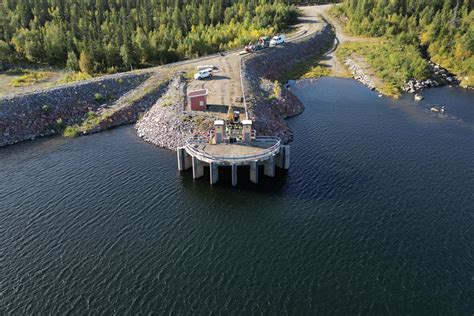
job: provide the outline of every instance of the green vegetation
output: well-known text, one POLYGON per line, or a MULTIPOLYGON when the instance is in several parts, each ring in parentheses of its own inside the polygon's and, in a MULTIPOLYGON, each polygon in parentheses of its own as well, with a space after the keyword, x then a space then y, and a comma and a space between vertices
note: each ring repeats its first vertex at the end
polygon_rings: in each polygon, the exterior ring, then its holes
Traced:
POLYGON ((57 118, 59 119, 56 119, 55 129, 58 131, 65 131, 63 130, 67 127, 66 126, 62 118, 57 118))
POLYGON ((281 96, 281 86, 279 82, 275 80, 273 89, 273 93, 272 97, 275 97, 273 98, 279 99, 281 96))
POLYGON ((386 41, 382 42, 348 42, 343 44, 337 51, 337 56, 340 60, 344 60, 353 54, 364 57, 377 77, 383 80, 383 85, 376 87, 384 94, 396 97, 400 94, 403 85, 409 78, 426 79, 429 75, 429 69, 428 62, 421 57, 417 48, 413 45, 400 45, 386 41))
MULTIPOLYGON (((386 48, 371 48, 379 53, 384 53, 389 67, 396 65, 402 65, 403 70, 411 69, 412 73, 403 73, 401 77, 420 75, 422 77, 425 73, 419 59, 413 54, 427 52, 432 60, 459 76, 463 85, 472 87, 474 72, 474 2, 470 0, 364 0, 357 1, 351 0, 345 0, 342 6, 335 7, 333 11, 343 20, 347 20, 346 29, 353 34, 388 38, 391 44, 386 48)), ((370 49, 364 48, 365 54, 370 49)))
POLYGON ((15 78, 10 81, 10 85, 14 87, 18 87, 29 86, 45 80, 49 78, 52 74, 49 72, 43 72, 39 71, 41 72, 25 72, 25 74, 16 78, 15 78))
POLYGON ((69 83, 84 80, 91 79, 92 77, 91 75, 81 72, 73 72, 75 73, 70 73, 65 76, 63 80, 61 80, 61 83, 69 83))
POLYGON ((105 99, 105 98, 102 94, 98 93, 95 93, 94 97, 97 103, 98 101, 99 103, 104 101, 105 99))
POLYGON ((285 0, 195 0, 191 1, 171 0, 103 0, 99 1, 81 0, 30 0, 12 1, 2 0, 0 4, 0 62, 10 62, 15 60, 59 66, 89 74, 120 71, 167 63, 187 58, 199 56, 242 45, 264 34, 271 34, 284 29, 296 21, 297 9, 285 0))
POLYGON ((79 135, 79 131, 78 126, 74 125, 76 126, 68 126, 64 129, 63 134, 64 137, 75 137, 79 135))

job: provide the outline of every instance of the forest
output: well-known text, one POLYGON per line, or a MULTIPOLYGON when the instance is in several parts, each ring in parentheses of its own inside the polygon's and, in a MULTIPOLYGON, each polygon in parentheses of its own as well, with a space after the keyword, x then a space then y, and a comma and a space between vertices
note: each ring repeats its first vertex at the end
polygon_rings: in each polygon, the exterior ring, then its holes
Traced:
POLYGON ((0 0, 0 64, 6 65, 21 62, 52 65, 90 74, 109 73, 167 63, 208 54, 240 46, 265 34, 270 34, 283 30, 296 21, 298 13, 297 9, 293 4, 299 1, 266 0, 0 0))
POLYGON ((416 51, 420 52, 420 56, 427 57, 456 74, 464 81, 464 85, 474 86, 474 14, 473 9, 474 1, 470 0, 344 0, 344 4, 335 9, 342 20, 345 20, 348 31, 357 35, 388 38, 394 54, 386 53, 387 60, 409 70, 405 76, 422 76, 426 71, 426 64, 421 63, 419 58, 406 59, 403 54, 398 54, 400 50, 412 52, 416 51), (408 64, 410 60, 414 60, 413 64, 408 64))

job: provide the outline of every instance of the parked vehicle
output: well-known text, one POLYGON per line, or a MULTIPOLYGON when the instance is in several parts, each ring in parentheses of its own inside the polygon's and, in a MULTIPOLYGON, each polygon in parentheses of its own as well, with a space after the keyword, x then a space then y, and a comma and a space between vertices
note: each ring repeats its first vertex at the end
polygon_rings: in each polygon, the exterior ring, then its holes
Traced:
POLYGON ((197 72, 194 76, 194 79, 199 80, 201 80, 207 78, 211 78, 213 76, 212 69, 208 69, 201 70, 197 72))
POLYGON ((240 116, 240 112, 238 111, 234 111, 233 114, 233 120, 235 123, 239 122, 240 116))
POLYGON ((269 46, 274 46, 279 45, 285 43, 285 35, 281 34, 280 35, 274 36, 270 42, 269 46))

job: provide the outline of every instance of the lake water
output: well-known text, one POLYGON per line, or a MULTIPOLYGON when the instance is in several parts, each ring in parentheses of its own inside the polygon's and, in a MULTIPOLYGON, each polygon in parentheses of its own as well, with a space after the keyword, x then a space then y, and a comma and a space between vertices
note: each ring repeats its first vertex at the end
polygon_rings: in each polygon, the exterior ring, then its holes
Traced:
POLYGON ((292 88, 307 107, 303 114, 289 120, 296 138, 291 144, 291 166, 288 173, 278 172, 276 179, 264 179, 257 187, 249 182, 247 173, 240 171, 238 189, 231 188, 229 170, 222 171, 219 185, 210 187, 207 177, 194 182, 190 172, 177 172, 175 153, 160 149, 139 140, 131 126, 76 139, 49 138, 0 149, 0 282, 0 314, 198 314, 427 314, 473 315, 474 304, 474 92, 445 87, 426 91, 424 101, 417 103, 409 96, 396 100, 381 98, 353 80, 325 78, 318 81, 301 82, 292 88), (442 115, 431 114, 429 107, 444 104, 448 111, 442 115))

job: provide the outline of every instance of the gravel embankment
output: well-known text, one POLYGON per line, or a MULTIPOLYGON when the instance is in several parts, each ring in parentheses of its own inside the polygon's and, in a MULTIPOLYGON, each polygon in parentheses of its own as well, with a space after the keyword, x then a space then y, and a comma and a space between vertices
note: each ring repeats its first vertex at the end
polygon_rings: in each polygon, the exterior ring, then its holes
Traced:
POLYGON ((33 139, 37 137, 54 134, 60 131, 59 125, 70 125, 80 123, 90 110, 95 112, 102 108, 110 106, 126 93, 135 88, 149 77, 150 73, 123 73, 80 82, 26 94, 5 96, 0 99, 0 147, 26 140, 33 139))
POLYGON ((138 136, 151 143, 157 146, 172 150, 176 150, 176 148, 184 145, 185 141, 191 138, 197 131, 208 130, 215 118, 204 113, 195 113, 185 111, 186 93, 186 82, 181 76, 177 76, 170 83, 167 90, 163 95, 143 117, 137 122, 135 126, 138 136))

